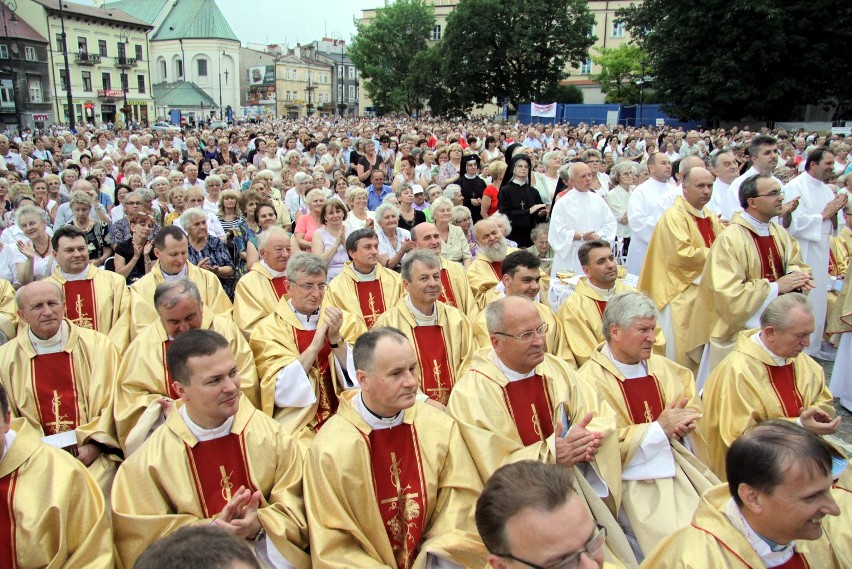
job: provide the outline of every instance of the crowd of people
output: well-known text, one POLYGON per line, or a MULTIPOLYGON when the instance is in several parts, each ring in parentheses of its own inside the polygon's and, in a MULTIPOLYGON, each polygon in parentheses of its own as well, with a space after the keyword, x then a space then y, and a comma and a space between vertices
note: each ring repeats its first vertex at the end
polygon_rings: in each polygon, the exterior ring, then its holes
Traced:
POLYGON ((833 400, 852 411, 852 203, 851 137, 799 131, 503 124, 470 121, 314 117, 204 129, 61 130, 0 137, 0 199, 4 203, 0 256, 0 567, 296 567, 499 568, 852 567, 851 483, 833 400), (819 361, 835 361, 829 383, 819 361))

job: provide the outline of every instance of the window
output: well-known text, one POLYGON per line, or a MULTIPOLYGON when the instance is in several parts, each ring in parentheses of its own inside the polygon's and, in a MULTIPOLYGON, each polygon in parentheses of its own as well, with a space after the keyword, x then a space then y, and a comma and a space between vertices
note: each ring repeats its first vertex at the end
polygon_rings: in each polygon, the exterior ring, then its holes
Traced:
POLYGON ((343 102, 344 89, 343 85, 338 85, 337 92, 338 103, 343 102))
POLYGON ((78 51, 81 53, 88 53, 87 42, 86 38, 80 37, 78 37, 78 51))
POLYGON ((41 81, 37 79, 29 79, 29 87, 30 103, 43 103, 41 81))
POLYGON ((344 67, 343 65, 339 65, 337 68, 337 77, 342 79, 344 76, 344 67))
POLYGON ((355 86, 349 86, 349 94, 348 98, 349 102, 355 102, 356 100, 356 95, 355 86))
POLYGON ((437 24, 433 27, 431 39, 434 41, 437 41, 441 39, 441 24, 437 24))
POLYGON ((91 72, 83 71, 82 74, 83 90, 86 92, 92 92, 92 81, 91 72))
POLYGON ((177 70, 176 75, 179 77, 183 77, 183 64, 182 60, 177 60, 176 63, 176 68, 177 70))
POLYGON ((143 75, 137 75, 137 84, 138 90, 140 94, 144 94, 146 89, 145 82, 145 76, 143 75))
POLYGON ((8 45, 4 44, 0 44, 0 59, 9 59, 8 45))
POLYGON ((119 59, 123 60, 126 59, 126 42, 120 41, 117 44, 117 50, 119 59))
POLYGON ((98 40, 98 44, 99 54, 103 57, 108 57, 107 41, 103 40, 98 40))
POLYGON ((15 108, 14 94, 11 80, 5 78, 0 84, 0 106, 5 109, 10 109, 14 110, 15 108))
POLYGON ((198 75, 200 77, 207 77, 208 73, 208 63, 206 59, 200 59, 197 61, 198 75))
POLYGON ((625 26, 623 22, 615 20, 612 24, 612 38, 623 38, 624 36, 625 26))
POLYGON ((591 36, 596 36, 596 23, 594 23, 591 28, 589 34, 591 36))
POLYGON ((64 51, 64 43, 63 38, 61 33, 56 33, 55 36, 55 51, 61 53, 65 52, 64 51))
POLYGON ((129 90, 128 85, 128 76, 122 72, 121 77, 121 85, 122 89, 126 94, 129 90))
POLYGON ((137 60, 137 61, 141 61, 144 59, 143 56, 143 50, 142 45, 137 44, 136 46, 135 44, 135 56, 137 60))
POLYGON ((349 74, 349 79, 356 79, 356 70, 354 66, 349 66, 348 69, 349 71, 348 76, 349 74))
POLYGON ((67 84, 68 85, 67 77, 65 69, 60 69, 59 74, 60 89, 64 91, 68 90, 67 84))
POLYGON ((291 97, 289 89, 285 94, 286 96, 286 100, 289 101, 291 100, 291 97))
POLYGON ((590 74, 592 70, 592 62, 590 58, 587 58, 582 64, 580 70, 581 74, 590 74))
POLYGON ((167 78, 167 64, 163 59, 160 63, 161 71, 161 77, 164 82, 167 78))
POLYGON ((102 73, 102 81, 103 89, 106 90, 110 90, 112 89, 111 82, 111 74, 109 73, 102 73))
POLYGON ((35 47, 31 46, 25 46, 25 59, 29 61, 38 61, 37 53, 35 47))

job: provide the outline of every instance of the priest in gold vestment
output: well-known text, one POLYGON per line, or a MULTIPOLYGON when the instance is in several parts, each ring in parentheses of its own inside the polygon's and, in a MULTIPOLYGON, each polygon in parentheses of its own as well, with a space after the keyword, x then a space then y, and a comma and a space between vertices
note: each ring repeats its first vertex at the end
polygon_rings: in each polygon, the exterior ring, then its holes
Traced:
POLYGON ((449 260, 440 255, 442 242, 437 227, 431 223, 421 223, 411 229, 411 240, 415 243, 415 249, 430 250, 441 259, 441 280, 442 288, 439 300, 462 311, 469 319, 473 318, 479 309, 475 299, 471 291, 465 269, 461 263, 449 260))
POLYGON ((239 279, 236 286, 233 313, 233 318, 238 327, 249 334, 260 320, 274 311, 281 298, 289 297, 289 284, 286 276, 287 264, 291 254, 289 234, 279 227, 273 226, 262 232, 258 237, 258 241, 260 260, 254 263, 250 271, 239 279))
POLYGON ((390 567, 401 569, 435 567, 454 568, 485 567, 487 553, 476 532, 473 511, 482 483, 455 422, 445 413, 416 400, 419 371, 415 349, 399 330, 377 327, 361 336, 353 348, 360 390, 343 392, 338 411, 316 436, 305 458, 304 487, 314 569, 365 567, 390 567))
POLYGON ((761 329, 741 332, 734 349, 713 371, 708 378, 702 397, 705 412, 698 428, 707 444, 707 456, 701 458, 721 479, 725 481, 725 457, 732 443, 751 427, 769 419, 780 418, 797 421, 812 433, 819 435, 835 434, 841 420, 835 417, 832 394, 828 391, 822 366, 803 351, 814 326, 814 316, 806 297, 799 293, 788 293, 777 298, 771 302, 761 316, 761 329))
POLYGON ((644 561, 642 567, 649 569, 696 569, 713 568, 742 569, 838 569, 848 566, 848 550, 841 550, 837 542, 830 543, 822 528, 827 522, 843 524, 848 528, 848 512, 842 512, 846 519, 835 517, 842 513, 831 494, 832 477, 830 448, 819 438, 790 422, 771 420, 752 429, 732 445, 728 461, 728 484, 716 486, 703 495, 690 525, 663 539, 644 561))
MULTIPOLYGON (((541 261, 535 254, 525 250, 518 250, 507 255, 503 263, 503 276, 499 285, 486 294, 486 306, 492 302, 513 295, 522 295, 532 300, 543 322, 547 324, 547 332, 545 338, 547 352, 561 359, 573 369, 577 369, 577 363, 568 345, 562 324, 555 316, 552 310, 540 301, 542 270, 541 261)), ((484 310, 479 312, 473 324, 475 345, 479 348, 491 347, 491 343, 484 310)))
POLYGON ((9 404, 4 388, 0 385, 0 567, 9 568, 42 567, 50 569, 69 567, 85 567, 95 569, 111 569, 115 567, 112 533, 103 495, 83 465, 68 453, 41 442, 40 433, 23 418, 11 420, 9 404))
POLYGON ((710 249, 691 318, 687 351, 697 350, 689 355, 695 360, 700 354, 701 363, 696 379, 700 390, 709 373, 733 347, 737 334, 743 330, 757 328, 759 316, 770 302, 780 294, 801 289, 805 291, 813 288, 810 269, 803 263, 798 243, 787 231, 772 219, 784 212, 783 197, 779 183, 770 176, 757 175, 746 180, 740 187, 740 201, 744 210, 734 217, 724 232, 717 237, 710 249))
POLYGON ((402 331, 414 346, 420 370, 420 398, 438 403, 442 407, 446 406, 454 385, 469 367, 474 344, 469 321, 461 311, 438 300, 441 292, 441 263, 439 257, 427 250, 417 250, 409 253, 403 260, 401 271, 404 287, 407 293, 395 306, 381 316, 377 322, 377 326, 389 326, 402 331))
POLYGON ((179 396, 166 364, 167 351, 177 336, 190 330, 201 329, 216 331, 227 339, 238 364, 241 380, 241 389, 253 406, 260 408, 259 384, 253 355, 248 342, 232 320, 214 314, 201 301, 201 295, 193 281, 180 280, 159 284, 153 296, 158 319, 140 332, 124 354, 118 372, 114 406, 114 415, 118 437, 127 457, 165 420, 165 411, 179 396))
POLYGON ((480 250, 467 270, 467 276, 470 288, 479 309, 484 309, 486 301, 485 294, 498 285, 502 277, 502 263, 506 256, 517 249, 509 247, 499 227, 495 222, 488 219, 484 219, 477 222, 474 226, 474 233, 480 250))
POLYGON ((831 342, 831 336, 828 332, 828 328, 835 304, 840 294, 850 261, 850 257, 846 250, 844 243, 840 237, 831 237, 829 243, 829 282, 833 288, 828 293, 824 341, 831 342))
POLYGON ((372 229, 360 229, 349 234, 346 239, 346 249, 352 260, 345 263, 343 270, 329 282, 323 306, 334 306, 354 315, 369 329, 373 327, 381 314, 390 309, 403 295, 402 282, 398 274, 378 263, 378 237, 372 229))
POLYGON ((662 538, 689 524, 702 492, 720 481, 690 451, 703 452, 703 440, 694 431, 702 409, 691 372, 663 357, 651 354, 657 317, 656 307, 650 299, 638 292, 621 293, 610 300, 604 313, 603 323, 606 340, 579 370, 580 377, 597 395, 581 413, 590 411, 598 415, 614 411, 620 450, 620 472, 603 472, 615 498, 615 511, 639 557, 647 555, 662 538))
POLYGON ((322 307, 326 289, 327 267, 321 256, 305 253, 293 257, 287 269, 287 278, 290 284, 290 299, 281 298, 273 313, 260 321, 252 332, 250 344, 255 356, 260 382, 260 409, 283 425, 299 443, 304 454, 320 427, 338 410, 340 392, 357 387, 351 347, 359 335, 367 331, 365 325, 352 314, 332 306, 322 307))
POLYGON ((73 226, 66 225, 58 228, 52 237, 54 256, 56 263, 52 274, 44 280, 55 283, 63 289, 66 301, 65 314, 70 321, 79 326, 98 331, 108 336, 116 346, 119 353, 123 353, 129 342, 130 313, 129 309, 130 293, 124 278, 114 272, 98 269, 89 263, 89 255, 85 232, 73 226))
POLYGON ((840 404, 846 409, 852 411, 852 263, 850 263, 847 270, 842 289, 833 307, 826 330, 831 337, 832 342, 838 349, 829 387, 833 395, 838 398, 840 404))
POLYGON ((215 313, 230 319, 232 318, 232 304, 216 275, 210 271, 199 268, 188 262, 188 240, 186 235, 178 226, 166 226, 158 232, 155 238, 153 251, 158 260, 146 275, 131 285, 130 318, 130 337, 131 341, 144 328, 158 319, 153 300, 156 287, 163 282, 175 280, 190 280, 196 284, 200 292, 203 303, 215 313))
MULTIPOLYGON (((635 290, 619 279, 615 258, 609 243, 599 240, 592 240, 583 244, 578 251, 580 263, 586 276, 580 278, 573 292, 557 310, 557 319, 562 325, 566 342, 579 366, 583 365, 595 350, 604 340, 602 324, 603 313, 609 300, 616 294, 635 290)), ((654 353, 665 355, 666 343, 662 331, 658 326, 654 348, 654 353)))
POLYGON ((239 371, 228 341, 215 331, 198 329, 179 335, 168 352, 168 365, 181 399, 171 411, 165 425, 124 462, 116 478, 112 495, 112 518, 118 555, 125 567, 132 567, 137 558, 149 544, 181 527, 192 524, 211 524, 248 541, 264 567, 308 569, 311 565, 307 552, 307 531, 301 485, 302 459, 297 444, 274 420, 252 406, 241 393, 239 371))
POLYGON ((654 229, 645 258, 637 287, 652 299, 660 312, 660 324, 666 339, 666 357, 693 371, 697 370, 697 363, 686 355, 687 338, 693 306, 709 249, 716 238, 725 229, 707 205, 712 197, 714 177, 705 167, 690 168, 683 176, 683 194, 676 197, 674 204, 663 213, 654 229))
POLYGON ((19 317, 25 325, 15 339, 0 347, 0 379, 8 394, 12 416, 25 418, 49 443, 62 448, 73 448, 78 459, 89 468, 90 473, 102 490, 108 491, 114 475, 117 461, 115 454, 118 448, 112 416, 113 387, 120 357, 113 343, 103 334, 77 326, 64 318, 64 301, 61 289, 54 283, 36 281, 21 288, 18 293, 19 317))
POLYGON ((825 531, 829 539, 833 544, 844 567, 852 567, 852 526, 849 522, 849 515, 852 510, 852 468, 847 466, 832 488, 832 496, 843 514, 842 516, 825 518, 825 531))
POLYGON ((8 280, 0 279, 0 332, 9 340, 15 337, 17 333, 18 322, 17 311, 15 301, 15 291, 13 285, 8 280))
POLYGON ((476 352, 470 370, 458 383, 450 399, 448 412, 457 421, 481 477, 486 480, 502 465, 529 459, 550 464, 559 464, 571 470, 574 488, 590 509, 596 521, 607 528, 609 548, 606 559, 620 567, 636 567, 636 559, 620 527, 607 505, 613 498, 599 470, 618 470, 617 440, 613 437, 612 411, 585 416, 578 409, 590 407, 596 396, 582 384, 575 372, 561 359, 545 352, 546 325, 530 300, 522 296, 511 296, 493 302, 485 309, 490 335, 490 345, 476 352))

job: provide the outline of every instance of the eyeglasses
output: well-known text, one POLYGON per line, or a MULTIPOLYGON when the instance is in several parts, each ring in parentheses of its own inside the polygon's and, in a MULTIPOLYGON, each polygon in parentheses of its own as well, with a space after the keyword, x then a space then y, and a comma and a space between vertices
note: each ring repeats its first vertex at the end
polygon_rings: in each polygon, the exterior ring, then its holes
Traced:
POLYGON ((548 330, 548 323, 544 322, 539 327, 534 330, 525 332, 519 335, 514 335, 502 332, 495 332, 496 334, 508 337, 513 338, 523 343, 529 343, 533 341, 534 336, 544 337, 548 330))
POLYGON ((754 197, 776 197, 782 194, 780 190, 774 190, 774 191, 764 194, 758 194, 754 197))
POLYGON ((304 283, 300 283, 296 285, 306 292, 311 292, 315 290, 319 290, 320 292, 324 292, 327 288, 327 283, 313 284, 304 283))
POLYGON ((599 553, 605 544, 606 536, 606 528, 600 524, 596 524, 597 530, 586 544, 583 549, 577 552, 573 553, 552 565, 546 567, 525 561, 510 554, 499 555, 502 557, 517 562, 521 563, 533 569, 579 569, 582 555, 593 557, 599 553))

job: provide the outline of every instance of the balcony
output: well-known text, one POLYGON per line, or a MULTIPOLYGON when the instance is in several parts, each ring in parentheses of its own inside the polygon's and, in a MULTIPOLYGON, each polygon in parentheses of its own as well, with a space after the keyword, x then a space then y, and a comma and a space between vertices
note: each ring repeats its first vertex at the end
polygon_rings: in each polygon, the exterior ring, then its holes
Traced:
POLYGON ((137 59, 124 56, 120 56, 116 58, 115 67, 121 69, 129 69, 137 66, 137 59))
POLYGON ((75 57, 75 62, 80 65, 91 66, 101 63, 101 58, 100 54, 88 53, 84 51, 79 51, 75 57))

